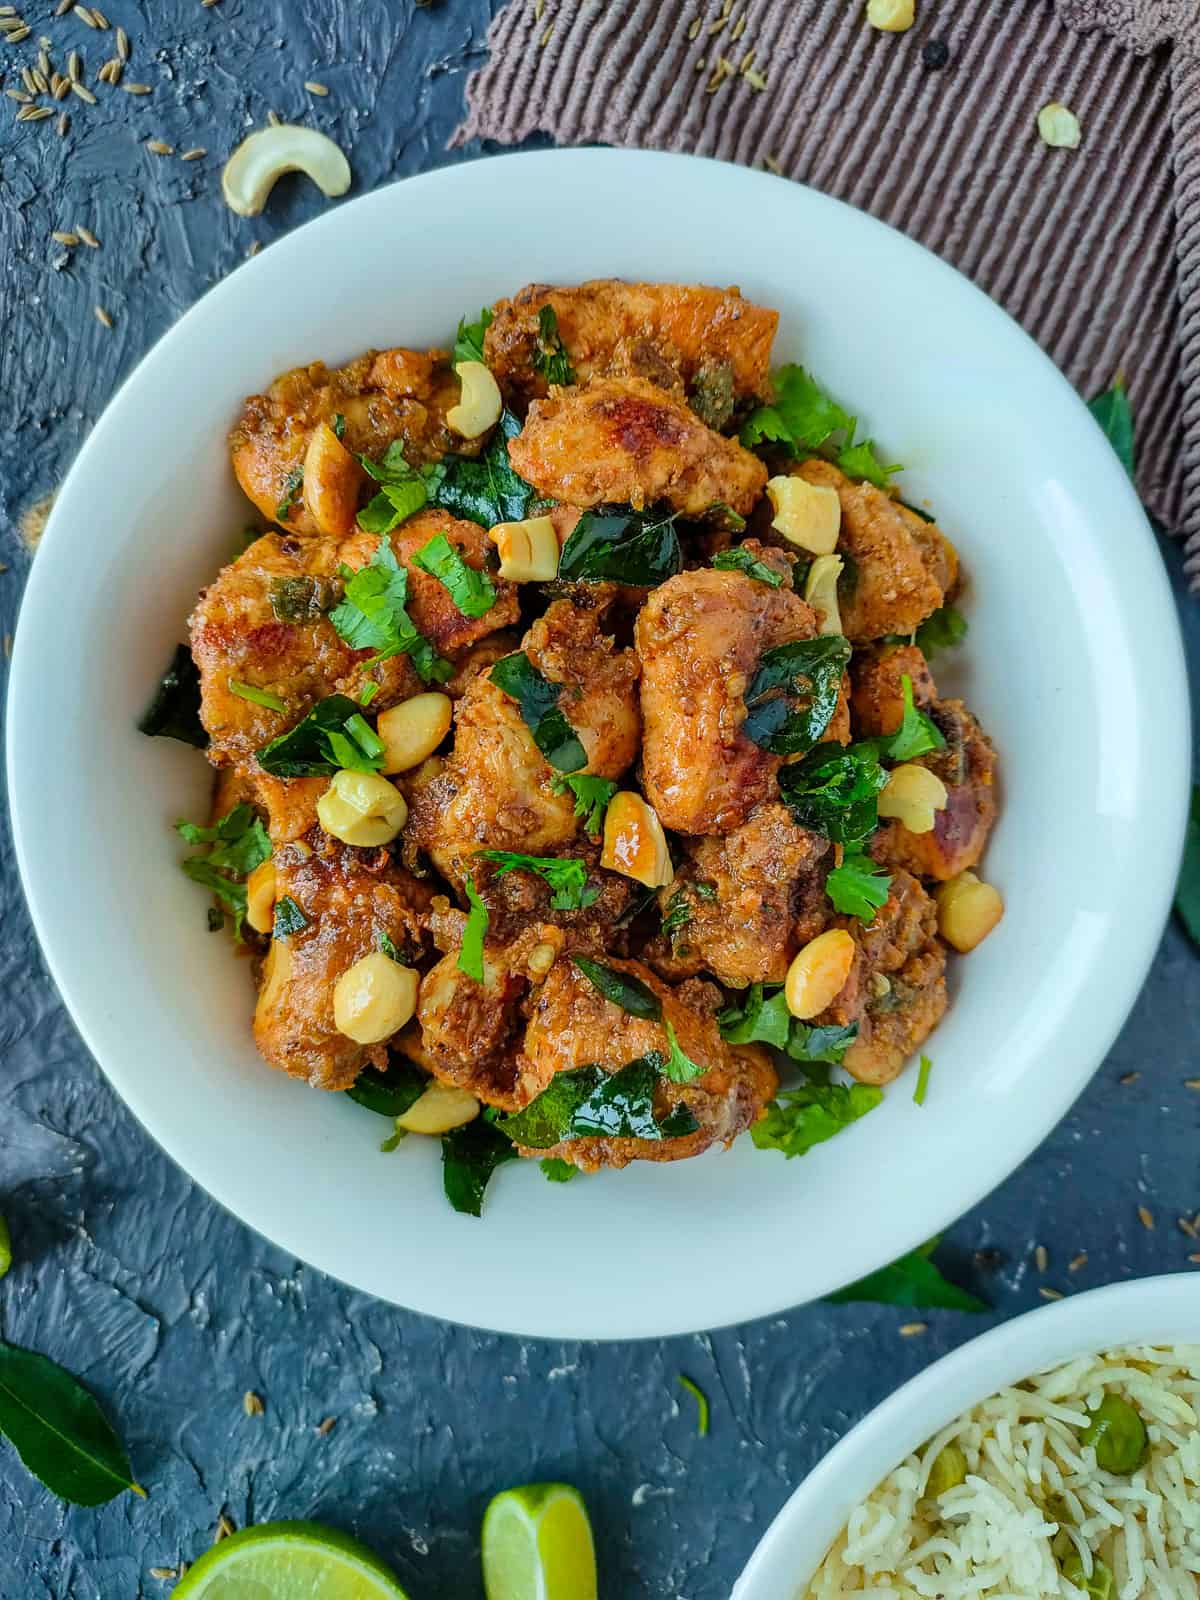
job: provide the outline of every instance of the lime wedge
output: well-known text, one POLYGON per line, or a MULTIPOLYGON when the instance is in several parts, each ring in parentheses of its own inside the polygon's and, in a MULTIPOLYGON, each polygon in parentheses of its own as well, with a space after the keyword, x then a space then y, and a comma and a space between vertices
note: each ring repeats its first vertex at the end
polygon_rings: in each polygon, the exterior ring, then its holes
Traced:
POLYGON ((389 1570, 364 1545, 344 1534, 305 1521, 282 1521, 253 1527, 230 1536, 204 1554, 172 1592, 174 1600, 283 1600, 408 1600, 389 1570))
POLYGON ((482 1526, 482 1567, 487 1600, 597 1600, 597 1576, 592 1532, 584 1502, 576 1489, 566 1484, 532 1484, 509 1489, 496 1496, 487 1507, 482 1526))

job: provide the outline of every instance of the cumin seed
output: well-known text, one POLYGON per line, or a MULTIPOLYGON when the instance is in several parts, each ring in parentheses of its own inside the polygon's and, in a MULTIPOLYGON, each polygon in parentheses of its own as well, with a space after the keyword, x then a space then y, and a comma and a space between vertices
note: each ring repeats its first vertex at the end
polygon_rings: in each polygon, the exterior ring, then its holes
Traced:
POLYGON ((219 1517, 214 1540, 214 1544, 219 1542, 236 1532, 236 1527, 228 1516, 223 1511, 219 1517))
POLYGON ((175 153, 175 147, 155 138, 146 141, 146 148, 149 152, 161 156, 168 156, 175 153))
POLYGON ((1142 1226, 1148 1230, 1153 1230, 1155 1226, 1155 1220, 1152 1212, 1144 1205, 1137 1206, 1137 1214, 1142 1226))
POLYGON ((116 34, 116 47, 119 58, 124 62, 129 61, 130 47, 128 36, 125 30, 119 27, 116 34))
POLYGON ((100 248, 100 241, 88 228, 77 224, 73 230, 82 244, 94 250, 100 248))
POLYGON ((323 1437, 327 1436, 333 1429, 336 1425, 337 1419, 332 1416, 328 1416, 315 1429, 316 1433, 323 1437))
POLYGON ((88 104, 94 105, 98 102, 96 96, 82 82, 72 82, 71 88, 73 93, 88 104))
POLYGON ((95 25, 99 30, 109 30, 110 24, 106 16, 97 7, 91 7, 91 14, 95 25))
POLYGON ((80 81, 83 67, 82 59, 77 51, 72 50, 68 56, 67 73, 71 81, 80 81))
POLYGON ((55 18, 61 17, 67 14, 74 6, 76 0, 60 0, 53 14, 55 18))
POLYGON ((51 235, 52 239, 67 248, 72 248, 78 245, 80 241, 78 236, 75 232, 52 231, 51 235))
POLYGON ((51 71, 51 65, 47 50, 43 44, 37 59, 37 70, 48 77, 51 71))
POLYGON ((155 1566, 148 1569, 149 1576, 156 1579, 162 1580, 175 1578, 178 1574, 177 1569, 173 1567, 167 1567, 155 1566))
POLYGON ((1087 1252, 1079 1252, 1068 1264, 1068 1272, 1074 1273, 1082 1269, 1088 1263, 1088 1256, 1087 1252))
POLYGON ((71 80, 60 74, 55 74, 51 86, 51 92, 55 100, 62 101, 71 91, 71 80))
POLYGON ((319 97, 325 97, 329 95, 329 90, 327 86, 318 82, 309 80, 304 82, 303 86, 307 92, 319 97))
POLYGON ((40 121, 53 115, 51 108, 29 105, 22 108, 16 115, 15 121, 32 122, 40 121))
POLYGON ((1139 1081, 1142 1073, 1135 1071, 1122 1075, 1118 1081, 1121 1086, 1129 1086, 1139 1081))
POLYGON ((57 120, 56 130, 59 137, 66 137, 69 131, 71 124, 69 114, 65 112, 61 112, 57 120))
POLYGON ((32 104, 31 97, 22 91, 13 88, 9 88, 4 91, 7 96, 16 102, 21 105, 28 105, 32 104))
POLYGON ((105 308, 98 304, 94 306, 94 315, 101 325, 107 329, 112 329, 114 325, 112 317, 105 308))
POLYGON ((130 82, 121 84, 122 89, 126 92, 136 95, 147 95, 152 93, 152 86, 144 83, 130 82))
POLYGON ((278 126, 282 125, 283 120, 278 113, 273 110, 269 110, 267 114, 267 121, 270 126, 278 126))
POLYGON ((1039 1244, 1036 1248, 1034 1253, 1037 1270, 1042 1273, 1045 1273, 1048 1267, 1048 1251, 1044 1245, 1039 1244))
POLYGON ((747 69, 742 75, 749 87, 756 92, 763 92, 767 87, 767 80, 763 75, 753 69, 747 69))
POLYGON ((1051 1301, 1058 1301, 1064 1298, 1063 1294, 1059 1291, 1045 1286, 1039 1286, 1038 1293, 1044 1300, 1051 1301))
POLYGON ((26 25, 22 25, 13 30, 8 32, 6 36, 8 43, 15 44, 22 42, 29 37, 32 31, 30 27, 26 25))
POLYGON ((1200 1253, 1193 1253, 1188 1256, 1189 1263, 1200 1263, 1200 1253))
POLYGON ((718 34, 726 27, 728 20, 727 15, 723 15, 707 27, 707 33, 710 38, 718 34))
POLYGON ((31 69, 27 67, 22 67, 21 72, 21 77, 26 89, 30 95, 35 95, 39 92, 37 86, 36 80, 31 69))
POLYGON ((555 26, 555 22, 551 21, 540 37, 538 45, 538 49, 544 49, 549 42, 554 32, 555 26))
POLYGON ((0 5, 0 18, 16 17, 16 7, 9 5, 0 5))
POLYGON ((206 147, 195 147, 181 153, 180 160, 189 162, 200 159, 208 154, 206 147))
POLYGON ((262 1399, 255 1391, 247 1390, 243 1397, 243 1408, 247 1416, 262 1416, 266 1408, 262 1399))
POLYGON ((782 175, 782 170, 778 161, 773 155, 767 155, 764 159, 764 168, 775 175, 782 175))
POLYGON ((90 28, 96 29, 100 26, 94 19, 92 11, 88 7, 76 5, 74 9, 74 14, 82 20, 90 28))
POLYGON ((1200 1090, 1200 1078, 1191 1078, 1183 1081, 1185 1087, 1191 1090, 1200 1090))
POLYGON ((544 11, 544 0, 534 0, 533 9, 533 19, 536 21, 540 20, 544 11))
POLYGON ((902 1337, 910 1337, 922 1334, 927 1330, 927 1323, 923 1322, 912 1322, 904 1324, 899 1327, 898 1332, 902 1337))
POLYGON ((694 41, 698 36, 703 25, 702 17, 696 17, 690 25, 687 32, 687 37, 689 41, 694 41))
POLYGON ((733 25, 730 36, 732 41, 740 38, 745 31, 746 23, 746 17, 744 13, 738 16, 733 25))

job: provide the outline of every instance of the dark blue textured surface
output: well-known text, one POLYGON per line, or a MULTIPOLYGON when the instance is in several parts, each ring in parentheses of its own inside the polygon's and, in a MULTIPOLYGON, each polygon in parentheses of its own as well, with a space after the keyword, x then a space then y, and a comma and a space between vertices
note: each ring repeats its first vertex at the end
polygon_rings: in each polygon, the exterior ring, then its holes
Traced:
MULTIPOLYGON (((995 1319, 930 1314, 924 1335, 897 1334, 913 1314, 879 1307, 812 1307, 751 1327, 660 1343, 601 1347, 519 1341, 446 1326, 384 1306, 294 1263, 223 1213, 158 1152, 110 1092, 64 1015, 31 936, 6 834, 0 857, 0 1207, 12 1225, 18 1263, 0 1287, 0 1329, 8 1340, 37 1347, 85 1377, 118 1421, 150 1500, 122 1499, 95 1512, 64 1507, 41 1490, 0 1444, 0 1600, 102 1600, 169 1593, 172 1580, 149 1575, 204 1551, 222 1510, 236 1523, 310 1515, 359 1533, 395 1564, 415 1600, 477 1595, 477 1528, 489 1494, 510 1482, 565 1476, 585 1491, 596 1523, 606 1596, 722 1600, 759 1534, 798 1478, 848 1426, 905 1377, 991 1321, 1037 1305, 1039 1284, 1067 1291, 1157 1271, 1195 1271, 1177 1216, 1200 1209, 1196 1151, 1200 1097, 1182 1084, 1195 1073, 1200 964, 1176 925, 1168 929, 1149 984, 1113 1053, 1071 1115, 1005 1186, 951 1230, 939 1259, 996 1306, 995 1319), (712 1433, 697 1439, 692 1402, 675 1384, 684 1371, 712 1397, 712 1433), (241 1397, 251 1388, 266 1400, 263 1416, 246 1416, 241 1397), (1031 1260, 1038 1241, 1051 1251, 1044 1278, 1031 1260)), ((105 0, 134 43, 130 75, 155 87, 144 99, 97 87, 97 107, 71 100, 72 134, 0 117, 0 275, 6 312, 0 350, 0 510, 7 568, 0 576, 0 632, 11 632, 29 557, 17 530, 21 512, 53 488, 118 381, 180 312, 241 260, 251 240, 268 242, 321 209, 321 198, 298 181, 279 188, 264 218, 237 220, 219 200, 222 157, 270 108, 327 129, 350 151, 357 192, 446 161, 445 143, 460 114, 465 73, 480 62, 489 0, 458 0, 429 11, 386 0, 105 0), (48 235, 83 222, 104 247, 65 254, 48 235), (212 152, 191 164, 145 152, 145 138, 212 152), (332 91, 316 100, 301 85, 314 77, 332 91), (99 302, 116 320, 109 332, 91 314, 99 302)), ((0 57, 6 87, 46 31, 60 66, 71 46, 85 51, 90 82, 113 40, 35 0, 23 7, 36 37, 0 57)), ((1193 667, 1200 658, 1200 610, 1181 596, 1193 667)))

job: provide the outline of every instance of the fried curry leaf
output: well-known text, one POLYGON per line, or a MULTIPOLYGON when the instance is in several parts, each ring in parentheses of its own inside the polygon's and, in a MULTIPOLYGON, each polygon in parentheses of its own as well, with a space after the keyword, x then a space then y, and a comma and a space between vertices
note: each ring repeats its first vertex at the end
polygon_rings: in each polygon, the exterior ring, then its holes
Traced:
POLYGON ((867 838, 878 825, 877 796, 887 782, 887 774, 878 762, 876 746, 869 740, 845 747, 835 742, 822 742, 813 747, 800 761, 783 766, 779 774, 780 795, 797 822, 837 843, 852 844, 867 838))
POLYGON ((525 520, 534 491, 516 472, 509 461, 508 444, 521 430, 520 421, 509 411, 505 409, 485 450, 477 457, 448 455, 428 471, 427 480, 430 502, 454 516, 490 528, 502 522, 525 520))
POLYGON ((511 1142, 488 1120, 478 1118, 442 1136, 443 1184, 445 1194, 456 1212, 481 1217, 484 1194, 489 1181, 498 1166, 520 1157, 511 1142))
POLYGON ((529 871, 541 877, 554 891, 550 904, 552 909, 569 911, 587 908, 598 898, 599 889, 587 887, 587 867, 585 861, 575 858, 539 857, 506 851, 487 849, 475 852, 477 856, 494 863, 497 877, 514 870, 529 871))
POLYGON ((1194 943, 1200 948, 1200 785, 1193 788, 1185 842, 1184 855, 1175 898, 1175 908, 1194 943))
POLYGON ((301 932, 309 926, 309 919, 294 898, 289 895, 285 895, 275 902, 273 924, 273 937, 279 939, 301 932))
POLYGON ((649 987, 634 975, 620 971, 604 963, 589 957, 574 955, 570 958, 580 972, 586 977, 605 999, 617 1005, 631 1015, 644 1020, 658 1021, 662 1019, 662 1008, 659 999, 649 987))
POLYGON ((138 723, 138 729, 147 736, 168 737, 201 749, 207 748, 210 739, 200 719, 201 697, 200 675, 187 645, 177 645, 170 664, 163 675, 150 705, 138 723))
POLYGON ((91 1394, 69 1372, 40 1354, 0 1341, 0 1435, 9 1439, 25 1467, 58 1498, 83 1506, 99 1506, 127 1489, 144 1499, 146 1493, 132 1478, 127 1452, 91 1394))
POLYGON ((880 1104, 883 1098, 882 1090, 875 1086, 856 1083, 851 1085, 809 1083, 781 1093, 767 1108, 765 1116, 751 1127, 751 1136, 757 1148, 781 1150, 789 1159, 805 1154, 816 1145, 827 1141, 880 1104))
POLYGON ((553 307, 547 304, 541 307, 538 314, 538 334, 536 346, 531 356, 531 366, 545 378, 548 384, 562 386, 574 383, 574 373, 558 329, 557 317, 553 307))
POLYGON ((751 985, 742 1004, 733 1003, 718 1014, 718 1023, 722 1037, 732 1044, 760 1042, 784 1052, 793 1060, 802 1064, 841 1065, 847 1050, 859 1033, 856 1022, 843 1026, 816 1026, 792 1017, 787 1008, 783 986, 776 987, 769 996, 763 983, 751 985))
POLYGON ((464 880, 464 889, 470 909, 464 929, 457 963, 458 969, 479 983, 483 983, 483 946, 489 922, 489 912, 480 897, 472 878, 467 874, 464 880))
POLYGON ((744 546, 736 546, 713 555, 712 566, 718 570, 733 570, 742 572, 748 577, 774 588, 780 587, 784 581, 782 575, 744 546))
POLYGON ((880 871, 874 861, 861 849, 846 850, 842 864, 829 872, 826 879, 825 891, 838 913, 857 917, 866 924, 873 921, 876 910, 887 901, 891 880, 890 875, 880 871))
POLYGON ((480 311, 478 319, 473 323, 468 323, 465 317, 459 322, 452 355, 452 362, 456 367, 459 362, 468 361, 484 362, 484 340, 487 329, 494 319, 494 313, 486 307, 480 311))
POLYGON ((1133 477, 1135 465, 1133 420, 1131 407, 1122 381, 1118 376, 1111 389, 1091 400, 1088 407, 1130 476, 1133 477))
POLYGON ((573 772, 585 765, 587 758, 583 745, 558 704, 562 686, 547 679, 533 666, 525 652, 518 652, 502 658, 491 668, 490 679, 505 693, 515 700, 538 748, 549 763, 563 772, 573 772))
POLYGON ((304 474, 303 465, 299 465, 290 471, 285 480, 280 499, 277 505, 276 514, 278 520, 285 523, 289 520, 291 509, 303 486, 304 474))
POLYGON ((781 644, 765 651, 744 696, 748 712, 740 731, 762 748, 776 754, 791 754, 806 751, 823 736, 837 708, 842 677, 850 658, 850 644, 842 635, 829 635, 781 644))
POLYGON ((685 889, 681 887, 674 892, 668 900, 666 912, 662 915, 661 932, 674 946, 680 933, 692 920, 692 911, 685 889))
POLYGON ((482 616, 496 604, 497 594, 489 574, 471 566, 443 533, 435 535, 412 556, 412 564, 442 584, 456 607, 465 616, 476 618, 482 616))
POLYGON ((938 1308, 980 1313, 991 1309, 981 1299, 948 1281, 928 1257, 938 1242, 936 1238, 925 1246, 856 1282, 825 1297, 829 1303, 870 1302, 923 1309, 938 1308))
POLYGON ((539 1163, 542 1172, 548 1181, 555 1183, 566 1183, 581 1175, 581 1169, 571 1163, 559 1158, 550 1157, 541 1159, 539 1163))
POLYGON ((409 656, 424 682, 444 681, 453 674, 453 665, 439 656, 430 642, 416 628, 407 611, 407 571, 399 563, 389 539, 382 536, 369 563, 356 571, 344 565, 339 570, 345 585, 343 601, 330 613, 330 620, 339 636, 353 648, 377 652, 363 664, 364 670, 401 653, 409 656))
POLYGON ((683 1136, 699 1126, 684 1106, 677 1106, 661 1120, 655 1114, 654 1096, 667 1066, 667 1058, 653 1051, 611 1073, 596 1065, 557 1074, 548 1088, 520 1112, 495 1117, 495 1126, 514 1142, 531 1149, 547 1149, 563 1142, 589 1137, 658 1139, 683 1136))
POLYGON ((555 774, 551 780, 552 789, 559 794, 569 789, 575 797, 574 816, 584 820, 585 831, 595 838, 602 830, 605 812, 618 787, 616 782, 603 778, 582 774, 561 775, 555 774))
POLYGON ((904 712, 900 729, 885 744, 886 753, 894 761, 903 762, 912 760, 916 757, 945 747, 946 740, 929 716, 915 707, 911 677, 905 673, 901 678, 904 712))
POLYGON ((430 1085, 430 1078, 407 1061, 393 1058, 384 1071, 366 1066, 345 1093, 348 1098, 374 1112, 392 1119, 405 1114, 430 1085))
POLYGON ((321 701, 295 726, 257 751, 257 760, 264 771, 279 778, 330 775, 342 769, 363 772, 377 772, 383 763, 384 743, 364 719, 358 706, 345 695, 332 695, 321 701))
POLYGON ((886 491, 891 474, 899 470, 898 466, 880 464, 871 441, 855 442, 857 419, 846 411, 799 365, 785 365, 774 374, 775 401, 754 411, 744 424, 739 438, 747 449, 766 443, 781 447, 796 456, 820 451, 835 461, 851 477, 866 479, 886 491))
POLYGON ((968 624, 966 619, 956 607, 947 603, 935 611, 917 628, 915 642, 929 661, 938 651, 954 647, 961 643, 968 633, 968 624))
POLYGON ((561 551, 557 576, 561 581, 614 582, 640 587, 656 586, 681 571, 684 561, 673 515, 636 511, 629 507, 603 507, 584 511, 561 551))

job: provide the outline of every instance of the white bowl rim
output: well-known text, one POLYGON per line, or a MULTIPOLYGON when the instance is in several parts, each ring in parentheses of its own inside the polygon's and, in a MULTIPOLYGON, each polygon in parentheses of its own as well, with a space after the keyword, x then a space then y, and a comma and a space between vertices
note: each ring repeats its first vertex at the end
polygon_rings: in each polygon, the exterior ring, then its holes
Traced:
POLYGON ((733 1589, 731 1600, 797 1600, 845 1523, 850 1509, 915 1449, 957 1417, 1005 1387, 1077 1357, 1128 1344, 1163 1345, 1200 1342, 1200 1274, 1174 1273, 1109 1285, 1036 1308, 984 1332, 931 1364, 865 1415, 812 1469, 777 1513, 733 1589))
MULTIPOLYGON (((1003 311, 961 275, 910 239, 852 207, 782 179, 707 159, 653 152, 590 149, 523 152, 434 170, 361 196, 293 231, 209 290, 148 352, 106 408, 63 484, 29 580, 15 639, 8 700, 7 756, 11 815, 18 865, 44 956, 83 1040, 148 1133, 211 1195, 287 1251, 386 1299, 453 1320, 535 1337, 657 1337, 774 1314, 870 1269, 864 1259, 798 1293, 785 1273, 740 1292, 735 1305, 706 1300, 703 1314, 666 1291, 654 1308, 629 1302, 578 1312, 570 1303, 508 1304, 501 1313, 440 1280, 400 1287, 357 1266, 347 1269, 329 1249, 313 1244, 302 1222, 264 1215, 246 1182, 236 1187, 213 1158, 187 1149, 191 1134, 154 1112, 135 1076, 99 1042, 112 1031, 108 1021, 80 1003, 74 978, 79 958, 55 901, 55 883, 36 852, 40 790, 23 774, 20 755, 37 740, 38 642, 30 618, 50 601, 51 578, 67 564, 71 531, 66 506, 79 503, 104 449, 121 449, 121 413, 143 379, 168 367, 181 336, 261 278, 269 283, 271 267, 304 270, 311 242, 336 230, 352 210, 363 223, 386 215, 401 191, 408 200, 443 189, 461 203, 501 182, 506 169, 543 184, 601 183, 734 185, 772 205, 796 205, 862 234, 973 303, 976 312, 1072 411, 1083 413, 1081 401, 1052 363, 1003 311)), ((889 1254, 913 1246, 977 1203, 1032 1151, 1068 1109, 1118 1033, 1150 966, 1171 901, 1187 812, 1187 733, 1156 751, 1162 847, 1144 863, 1136 929, 1127 935, 1123 968, 1106 990, 1104 1039, 1088 1071, 1048 1083, 1019 1135, 1006 1141, 1002 1160, 978 1165, 951 1203, 920 1197, 906 1211, 906 1236, 888 1245, 889 1254)), ((1157 705, 1181 731, 1186 727, 1187 688, 1180 634, 1166 574, 1144 515, 1120 467, 1098 457, 1093 467, 1110 489, 1113 514, 1129 534, 1126 577, 1137 584, 1158 673, 1157 705)))

